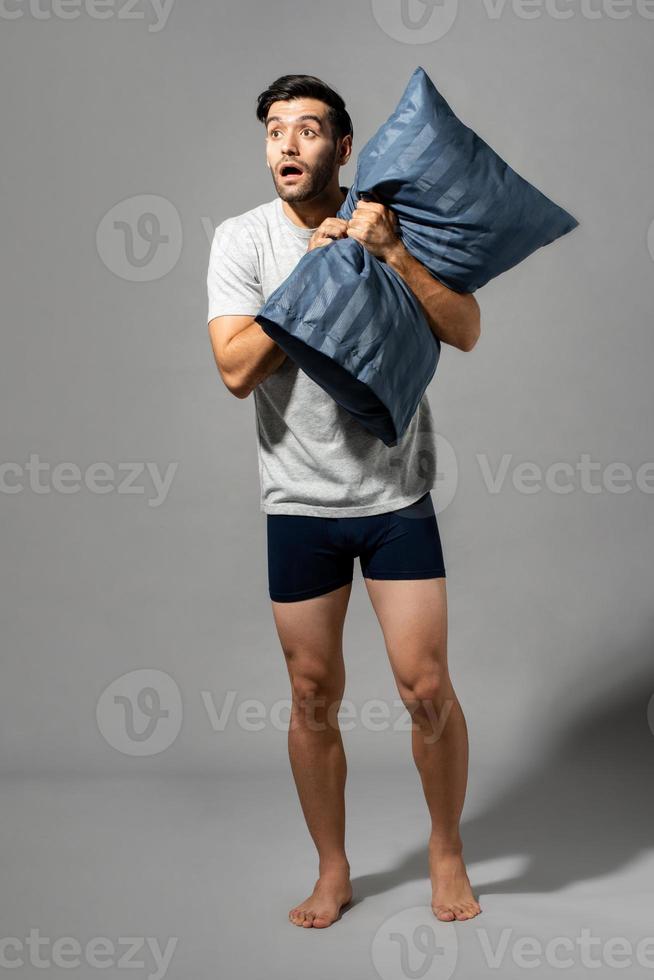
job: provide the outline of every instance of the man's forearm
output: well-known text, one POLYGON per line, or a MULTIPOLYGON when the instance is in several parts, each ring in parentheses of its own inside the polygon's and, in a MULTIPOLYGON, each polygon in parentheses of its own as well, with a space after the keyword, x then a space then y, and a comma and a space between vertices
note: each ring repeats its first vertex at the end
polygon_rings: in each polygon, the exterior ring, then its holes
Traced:
POLYGON ((239 379, 239 386, 242 392, 241 397, 247 397, 251 391, 282 364, 287 355, 263 330, 256 321, 233 337, 227 346, 225 354, 230 375, 239 379))
POLYGON ((480 314, 478 304, 473 294, 469 293, 462 294, 454 292, 434 278, 430 273, 407 249, 400 241, 395 248, 387 254, 385 260, 404 280, 419 301, 432 332, 442 341, 465 351, 472 350, 480 334, 480 314))

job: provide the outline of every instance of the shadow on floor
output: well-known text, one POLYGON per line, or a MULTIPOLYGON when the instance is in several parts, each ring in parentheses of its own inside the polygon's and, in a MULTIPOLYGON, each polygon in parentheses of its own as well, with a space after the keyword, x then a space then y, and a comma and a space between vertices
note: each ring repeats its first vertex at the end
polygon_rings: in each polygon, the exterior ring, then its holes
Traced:
MULTIPOLYGON (((500 882, 473 881, 475 893, 551 892, 572 884, 612 873, 654 846, 654 733, 648 725, 647 708, 654 691, 654 667, 647 665, 621 689, 598 701, 564 731, 557 746, 548 757, 535 764, 532 772, 496 799, 486 810, 461 826, 466 864, 526 853, 529 862, 524 873, 500 882)), ((427 846, 411 851, 398 867, 352 879, 357 901, 427 875, 427 846)))

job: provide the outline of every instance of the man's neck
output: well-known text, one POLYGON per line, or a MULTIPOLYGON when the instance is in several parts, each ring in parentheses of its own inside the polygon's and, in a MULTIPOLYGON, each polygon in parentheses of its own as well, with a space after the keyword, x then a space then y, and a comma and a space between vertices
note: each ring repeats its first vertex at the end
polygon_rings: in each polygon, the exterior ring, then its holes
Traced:
POLYGON ((289 219, 299 227, 310 229, 317 228, 327 217, 334 217, 346 198, 348 187, 339 187, 333 194, 319 200, 313 200, 292 205, 282 199, 282 208, 289 219))

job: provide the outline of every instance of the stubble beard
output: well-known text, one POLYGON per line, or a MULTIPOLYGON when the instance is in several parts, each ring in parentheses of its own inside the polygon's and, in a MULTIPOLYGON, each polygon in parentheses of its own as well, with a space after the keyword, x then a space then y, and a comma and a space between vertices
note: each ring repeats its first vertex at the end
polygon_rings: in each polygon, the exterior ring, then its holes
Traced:
POLYGON ((320 163, 312 170, 305 170, 303 177, 299 182, 287 185, 280 179, 278 180, 277 173, 273 174, 274 183, 278 194, 282 200, 292 203, 301 202, 312 199, 322 192, 329 184, 333 175, 337 149, 334 144, 333 154, 320 163))

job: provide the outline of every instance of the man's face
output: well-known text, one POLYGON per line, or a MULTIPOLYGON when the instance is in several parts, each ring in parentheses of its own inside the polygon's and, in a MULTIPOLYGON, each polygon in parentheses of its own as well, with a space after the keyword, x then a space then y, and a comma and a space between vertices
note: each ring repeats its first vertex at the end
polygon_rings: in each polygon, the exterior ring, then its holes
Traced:
POLYGON ((278 196, 289 202, 299 202, 311 199, 321 193, 329 184, 337 167, 342 164, 339 160, 340 141, 335 142, 328 117, 328 106, 320 100, 309 98, 301 98, 284 101, 275 101, 269 108, 266 124, 266 155, 278 196), (285 176, 287 168, 295 168, 289 176, 285 176))

